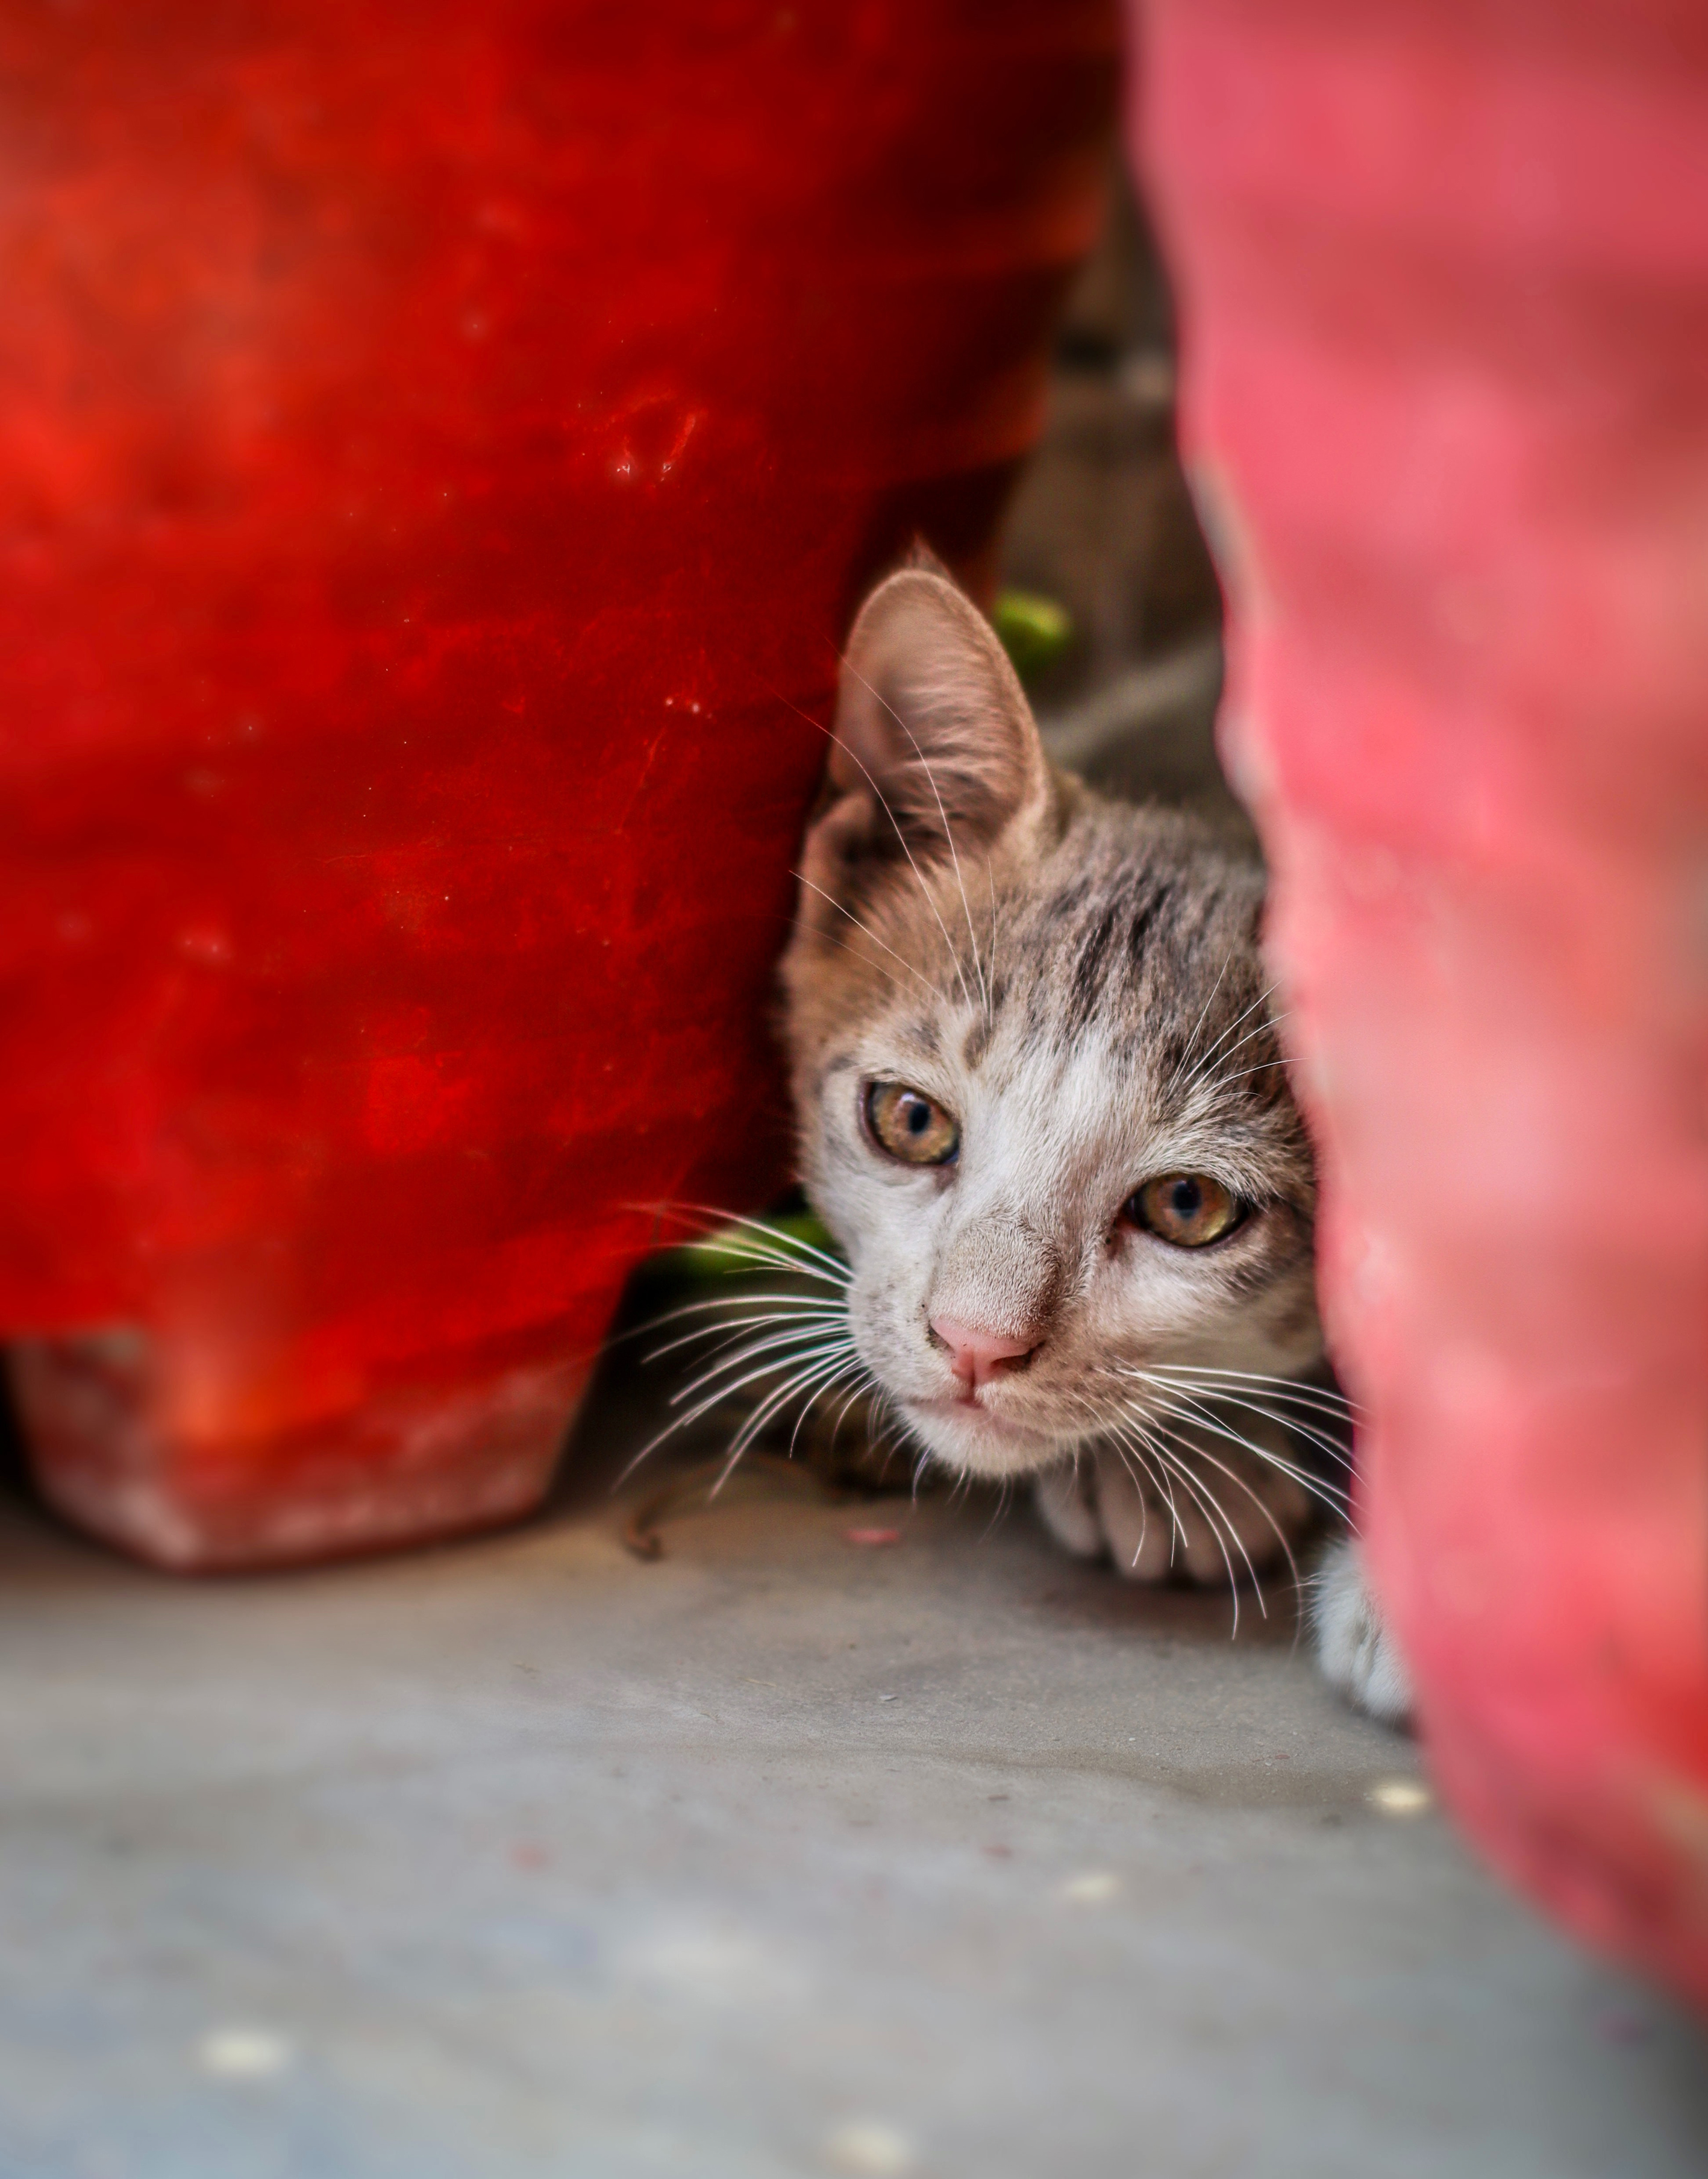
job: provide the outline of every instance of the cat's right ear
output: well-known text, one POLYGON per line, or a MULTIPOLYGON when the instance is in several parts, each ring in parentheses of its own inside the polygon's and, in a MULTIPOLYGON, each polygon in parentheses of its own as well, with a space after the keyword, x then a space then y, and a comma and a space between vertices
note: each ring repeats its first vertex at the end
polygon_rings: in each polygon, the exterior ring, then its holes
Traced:
POLYGON ((835 876, 862 862, 929 859, 952 848, 960 857, 985 848, 1047 799, 1048 772, 1037 729, 1014 669, 988 622, 946 575, 935 568, 914 566, 890 577, 872 594, 857 619, 843 662, 824 806, 807 833, 808 875, 833 892, 835 876))

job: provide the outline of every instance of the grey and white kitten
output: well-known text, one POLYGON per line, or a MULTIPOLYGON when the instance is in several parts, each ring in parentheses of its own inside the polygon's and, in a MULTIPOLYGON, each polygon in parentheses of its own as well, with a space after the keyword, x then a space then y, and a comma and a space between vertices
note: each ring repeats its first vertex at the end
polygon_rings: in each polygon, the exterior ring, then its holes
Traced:
MULTIPOLYGON (((1142 1580, 1237 1581, 1287 1557, 1326 1486, 1300 1447, 1323 1434, 1334 1399, 1311 1382, 1323 1354, 1313 1282, 1314 1175, 1310 1143, 1289 1089, 1259 949, 1263 876, 1253 860, 1184 814, 1109 802, 1049 764, 1019 681, 988 623, 941 571, 917 566, 884 581, 859 614, 845 662, 825 794, 806 835, 800 908, 782 969, 802 1181, 846 1257, 846 1332, 854 1355, 913 1439, 936 1461, 974 1478, 1032 1478, 1038 1511, 1061 1544, 1142 1580)), ((1330 1681, 1373 1714, 1397 1719, 1409 1706, 1404 1670, 1370 1605, 1353 1545, 1333 1549, 1316 1589, 1317 1649, 1330 1681)))

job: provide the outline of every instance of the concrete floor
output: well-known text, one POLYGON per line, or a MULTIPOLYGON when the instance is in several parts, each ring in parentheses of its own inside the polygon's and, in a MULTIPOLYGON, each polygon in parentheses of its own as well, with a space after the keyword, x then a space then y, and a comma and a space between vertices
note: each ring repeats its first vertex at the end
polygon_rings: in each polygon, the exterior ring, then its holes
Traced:
POLYGON ((0 1521, 5 1741, 0 1891, 0 2179, 627 2179, 627 2175, 1074 2175, 1695 2179, 1708 2167, 1708 2089, 1696 2033, 1658 2000, 1572 1952, 1481 1875, 1436 1814, 1384 1809, 1418 1773, 1412 1747, 1338 1710, 1277 1624, 1228 1640, 1225 1600, 1141 1592, 1054 1555, 1026 1516, 935 1500, 828 1505, 805 1479, 758 1479, 668 1524, 660 1563, 627 1555, 610 1502, 452 1551, 283 1578, 178 1584, 116 1563, 18 1507, 0 1521))

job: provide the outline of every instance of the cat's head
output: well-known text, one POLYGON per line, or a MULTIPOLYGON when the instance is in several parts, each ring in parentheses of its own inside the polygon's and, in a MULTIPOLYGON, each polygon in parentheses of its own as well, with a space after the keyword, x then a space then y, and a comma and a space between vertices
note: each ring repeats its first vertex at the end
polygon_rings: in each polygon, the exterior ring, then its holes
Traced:
POLYGON ((949 1465, 987 1477, 1048 1467, 1141 1401, 1147 1369, 1298 1374, 1320 1354, 1311 1260, 1314 1190, 1311 1155, 1273 1025, 1258 942, 1263 882, 1256 866, 1184 815, 1109 803, 1049 766, 1017 678, 986 621, 944 575, 915 568, 889 579, 864 606, 849 643, 824 797, 805 839, 801 904, 782 972, 802 1177, 813 1204, 848 1255, 850 1327, 860 1355, 917 1441, 949 1465))

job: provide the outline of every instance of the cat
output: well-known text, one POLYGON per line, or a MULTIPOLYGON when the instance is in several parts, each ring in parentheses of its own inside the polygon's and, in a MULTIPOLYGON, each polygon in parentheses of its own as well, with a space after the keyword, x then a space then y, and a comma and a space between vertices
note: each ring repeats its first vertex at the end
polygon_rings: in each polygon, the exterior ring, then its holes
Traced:
MULTIPOLYGON (((1291 1559, 1319 1499, 1342 1496, 1301 1446, 1338 1448, 1313 1280, 1313 1154, 1290 1089, 1259 948, 1264 878, 1256 859, 1184 812, 1110 802, 1049 763, 1020 682, 989 623, 939 567, 916 563, 882 582, 858 613, 844 662, 825 787, 805 837, 798 910, 781 966, 784 1024, 806 1194, 846 1257, 836 1301, 851 1354, 926 1457, 971 1478, 1030 1479, 1038 1513, 1070 1552, 1108 1558, 1132 1579, 1240 1583, 1291 1559)), ((1354 1542, 1333 1545, 1314 1589, 1317 1652, 1329 1681, 1362 1709, 1398 1721, 1410 1705, 1404 1666, 1371 1601, 1354 1542)))

